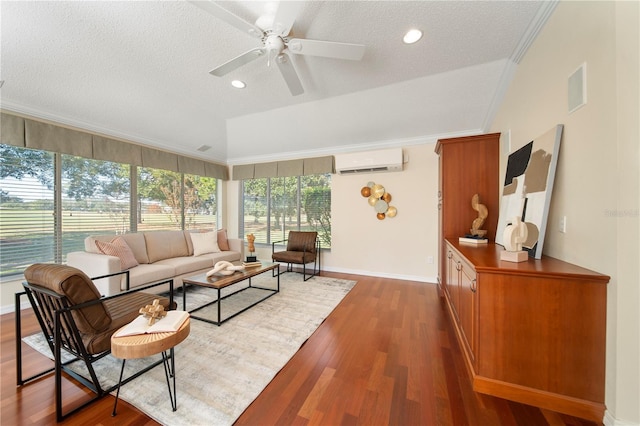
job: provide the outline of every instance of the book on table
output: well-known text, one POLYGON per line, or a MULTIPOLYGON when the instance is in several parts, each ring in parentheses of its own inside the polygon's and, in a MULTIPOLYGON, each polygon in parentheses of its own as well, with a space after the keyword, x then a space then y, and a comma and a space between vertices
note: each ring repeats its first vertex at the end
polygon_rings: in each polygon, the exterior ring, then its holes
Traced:
POLYGON ((255 267, 260 266, 263 264, 259 261, 254 261, 256 262, 243 262, 242 266, 243 265, 245 267, 255 267))
POLYGON ((462 243, 479 245, 482 244, 487 244, 489 239, 485 238, 463 237, 459 237, 459 242, 462 243))
POLYGON ((189 316, 189 313, 185 311, 171 310, 173 311, 168 311, 166 316, 156 321, 151 325, 149 325, 149 319, 141 315, 125 326, 116 333, 114 337, 119 337, 144 334, 170 332, 175 332, 179 329, 189 316))

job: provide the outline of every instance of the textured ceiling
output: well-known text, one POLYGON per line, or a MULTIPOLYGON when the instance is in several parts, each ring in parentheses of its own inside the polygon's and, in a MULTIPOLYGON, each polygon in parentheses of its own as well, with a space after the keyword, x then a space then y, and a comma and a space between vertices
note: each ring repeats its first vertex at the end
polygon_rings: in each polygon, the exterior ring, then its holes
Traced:
MULTIPOLYGON (((423 137, 483 128, 505 83, 508 65, 517 62, 549 13, 548 2, 528 1, 317 1, 305 2, 291 32, 294 37, 362 44, 367 45, 363 59, 359 62, 318 57, 291 55, 306 93, 292 97, 276 67, 267 67, 266 58, 260 58, 223 77, 211 76, 208 71, 261 43, 187 1, 106 1, 1 1, 1 21, 1 105, 3 109, 39 117, 197 157, 233 163, 254 154, 269 153, 270 157, 352 149, 371 141, 423 137), (322 138, 305 135, 319 127, 324 115, 340 110, 354 117, 322 138), (426 33, 418 44, 407 46, 400 41, 405 31, 416 26, 426 33), (421 108, 420 98, 427 104, 418 124, 401 110, 421 108), (237 78, 248 82, 245 90, 232 89, 230 81, 237 78), (214 147, 205 153, 196 151, 202 144, 214 147), (375 110, 383 110, 385 118, 375 118, 375 110), (436 109, 429 99, 439 100, 436 109), (411 99, 405 106, 398 99, 411 99)), ((219 2, 223 6, 251 23, 274 7, 271 2, 219 2)))

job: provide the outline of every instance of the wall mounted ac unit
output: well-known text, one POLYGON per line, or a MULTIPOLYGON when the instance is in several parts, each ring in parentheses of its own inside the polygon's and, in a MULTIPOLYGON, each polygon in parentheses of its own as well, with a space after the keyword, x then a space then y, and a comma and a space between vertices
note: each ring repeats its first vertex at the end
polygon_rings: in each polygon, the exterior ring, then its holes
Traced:
POLYGON ((341 154, 335 156, 335 168, 337 173, 342 175, 359 173, 386 172, 402 171, 403 167, 403 155, 402 148, 389 149, 373 151, 341 154))

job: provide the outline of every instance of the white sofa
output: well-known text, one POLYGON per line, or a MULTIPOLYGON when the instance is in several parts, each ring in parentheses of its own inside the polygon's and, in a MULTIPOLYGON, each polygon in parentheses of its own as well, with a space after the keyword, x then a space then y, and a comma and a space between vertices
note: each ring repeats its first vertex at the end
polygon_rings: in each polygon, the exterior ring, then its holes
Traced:
MULTIPOLYGON (((83 271, 90 277, 97 277, 129 269, 129 285, 131 289, 148 284, 172 278, 174 279, 174 288, 182 287, 182 278, 211 270, 216 262, 223 260, 230 261, 242 261, 244 253, 243 240, 227 238, 224 230, 208 232, 204 235, 198 231, 198 237, 191 238, 192 231, 152 231, 117 235, 102 235, 85 238, 85 251, 72 252, 67 255, 67 264, 83 271), (103 254, 114 250, 105 250, 105 246, 109 248, 117 247, 117 255, 103 254), (220 248, 229 250, 215 251, 220 248)), ((115 277, 93 280, 102 295, 110 296, 127 289, 125 275, 115 277)), ((165 291, 159 285, 154 291, 165 291)))

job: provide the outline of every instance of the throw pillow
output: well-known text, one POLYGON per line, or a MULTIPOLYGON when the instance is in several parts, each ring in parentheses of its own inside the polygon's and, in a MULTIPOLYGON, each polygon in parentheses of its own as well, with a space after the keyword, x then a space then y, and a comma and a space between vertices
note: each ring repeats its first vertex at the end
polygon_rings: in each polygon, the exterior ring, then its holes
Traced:
POLYGON ((95 243, 99 250, 104 254, 120 257, 121 269, 126 270, 138 265, 139 264, 130 248, 122 237, 117 236, 111 242, 107 242, 96 240, 95 243))
POLYGON ((221 229, 217 231, 217 243, 221 251, 229 251, 230 249, 228 242, 228 239, 226 229, 221 229))
POLYGON ((205 233, 195 233, 191 234, 191 238, 193 245, 193 255, 197 256, 208 253, 215 253, 221 251, 217 243, 216 238, 216 232, 207 232, 205 233))

